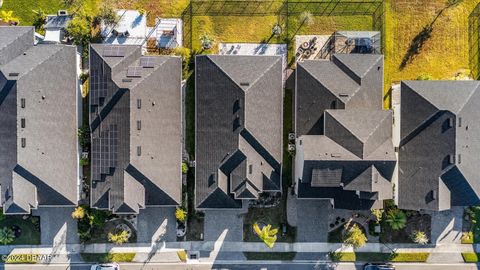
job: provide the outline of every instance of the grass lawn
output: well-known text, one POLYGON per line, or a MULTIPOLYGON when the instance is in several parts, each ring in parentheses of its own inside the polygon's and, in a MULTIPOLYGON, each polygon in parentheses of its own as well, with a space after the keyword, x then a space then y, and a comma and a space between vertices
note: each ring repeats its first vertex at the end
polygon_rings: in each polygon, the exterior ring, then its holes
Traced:
POLYGON ((249 260, 274 260, 289 261, 293 260, 296 254, 296 252, 244 252, 245 257, 249 260))
MULTIPOLYGON (((48 14, 56 14, 58 10, 65 9, 69 10, 69 12, 74 12, 70 7, 66 7, 63 0, 34 0, 36 1, 29 0, 4 0, 1 10, 12 10, 15 17, 18 17, 20 20, 20 25, 24 26, 33 24, 35 15, 33 10, 41 10, 48 14)), ((96 14, 100 5, 98 4, 103 0, 84 0, 84 5, 83 3, 82 10, 89 14, 96 14)))
POLYGON ((134 1, 130 0, 119 0, 115 1, 116 8, 129 9, 143 9, 147 11, 148 15, 148 23, 153 25, 156 17, 162 17, 166 18, 171 17, 181 17, 182 13, 186 11, 189 5, 190 0, 154 0, 156 1, 148 0, 138 0, 134 1))
POLYGON ((136 254, 137 253, 81 253, 81 256, 85 262, 110 263, 108 262, 132 262, 136 254))
POLYGON ((361 252, 338 252, 336 253, 331 253, 330 256, 332 261, 341 262, 353 262, 357 261, 364 262, 426 262, 430 253, 397 253, 393 254, 387 253, 361 252))
POLYGON ((40 232, 39 227, 32 222, 40 222, 38 217, 30 217, 25 220, 20 216, 5 216, 5 219, 0 221, 0 228, 6 227, 10 228, 15 225, 20 227, 21 231, 20 236, 13 241, 11 245, 40 245, 40 232))
POLYGON ((462 256, 465 262, 468 263, 477 263, 479 260, 479 253, 468 252, 466 253, 462 253, 462 256))
MULTIPOLYGON (((435 20, 436 17, 445 6, 446 0, 429 0, 403 1, 387 0, 386 27, 385 72, 385 90, 389 88, 392 83, 402 80, 415 79, 422 74, 429 74, 435 79, 451 79, 456 73, 469 68, 469 44, 468 17, 480 0, 463 1, 459 4, 443 11, 441 15, 435 20), (405 59, 415 37, 423 44, 418 53, 412 56, 403 69, 400 64, 405 59), (433 23, 431 35, 419 35, 426 25, 433 23)), ((389 106, 389 99, 387 98, 384 105, 389 106)))

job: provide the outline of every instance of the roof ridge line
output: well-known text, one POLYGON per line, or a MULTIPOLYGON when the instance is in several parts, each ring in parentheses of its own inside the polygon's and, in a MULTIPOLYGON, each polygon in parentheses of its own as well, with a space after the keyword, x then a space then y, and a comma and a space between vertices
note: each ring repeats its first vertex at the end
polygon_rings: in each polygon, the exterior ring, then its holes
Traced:
POLYGON ((282 59, 281 57, 277 57, 277 60, 272 63, 268 68, 263 71, 261 75, 250 84, 244 91, 246 92, 256 84, 260 79, 264 77, 267 72, 276 64, 277 64, 280 59, 282 59))
MULTIPOLYGON (((327 91, 337 98, 339 99, 335 93, 334 93, 319 80, 307 69, 305 68, 302 69, 306 71, 306 72, 320 84, 323 88, 327 89, 327 91)), ((354 92, 354 94, 361 88, 361 85, 359 84, 349 76, 347 75, 348 78, 356 84, 358 85, 358 87, 354 92)), ((331 61, 325 60, 327 61, 322 61, 327 63, 329 62, 333 64, 333 65, 344 73, 340 68, 331 61)), ((351 95, 349 95, 346 101, 349 102, 354 95, 349 96, 351 95)), ((312 61, 314 60, 310 60, 308 61, 312 61)))
MULTIPOLYGON (((385 117, 383 117, 375 127, 368 135, 366 139, 368 142, 368 140, 378 128, 389 115, 385 115, 385 117)), ((382 112, 385 110, 381 109, 382 112)))
POLYGON ((477 80, 477 86, 474 91, 471 92, 473 93, 470 93, 464 104, 463 104, 461 108, 459 108, 458 112, 455 112, 455 114, 457 114, 461 112, 466 105, 470 100, 471 98, 477 91, 480 87, 480 82, 479 84, 477 80))
MULTIPOLYGON (((14 39, 10 40, 12 41, 10 42, 4 46, 1 47, 2 49, 7 47, 12 44, 12 43, 16 41, 25 35, 25 33, 23 33, 23 35, 18 36, 14 39)), ((33 34, 35 35, 35 30, 33 26, 16 26, 14 27, 28 28, 32 29, 32 28, 34 29, 33 34)), ((34 45, 32 44, 32 46, 36 46, 34 45)), ((7 25, 6 27, 8 27, 7 25)), ((35 38, 35 36, 33 37, 35 38)))
POLYGON ((223 68, 218 65, 217 64, 217 63, 210 58, 210 55, 206 55, 206 58, 212 63, 227 77, 240 91, 244 91, 228 74, 223 68))
MULTIPOLYGON (((17 78, 16 80, 18 81, 19 79, 28 74, 43 64, 53 56, 57 55, 59 52, 63 51, 66 47, 67 46, 56 44, 50 46, 56 46, 61 47, 61 49, 52 54, 48 57, 46 58, 42 61, 34 65, 24 73, 20 74, 17 78)), ((19 56, 15 57, 12 61, 22 56, 20 54, 19 56)), ((31 49, 30 47, 29 50, 31 49)))

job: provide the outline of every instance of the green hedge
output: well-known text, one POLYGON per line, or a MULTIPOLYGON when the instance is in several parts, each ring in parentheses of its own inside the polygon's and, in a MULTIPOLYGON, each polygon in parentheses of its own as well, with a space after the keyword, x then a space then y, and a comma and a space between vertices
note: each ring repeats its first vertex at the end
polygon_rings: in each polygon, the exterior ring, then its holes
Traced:
POLYGON ((462 253, 462 256, 465 262, 468 263, 475 263, 479 261, 479 253, 468 252, 466 253, 462 253))
POLYGON ((337 252, 335 253, 331 253, 330 257, 332 261, 341 262, 353 262, 357 261, 368 262, 382 262, 386 261, 393 262, 426 262, 430 253, 393 253, 395 254, 387 253, 363 252, 337 252))
POLYGON ((137 253, 81 253, 81 255, 84 261, 89 262, 107 263, 112 262, 132 262, 136 254, 137 253))

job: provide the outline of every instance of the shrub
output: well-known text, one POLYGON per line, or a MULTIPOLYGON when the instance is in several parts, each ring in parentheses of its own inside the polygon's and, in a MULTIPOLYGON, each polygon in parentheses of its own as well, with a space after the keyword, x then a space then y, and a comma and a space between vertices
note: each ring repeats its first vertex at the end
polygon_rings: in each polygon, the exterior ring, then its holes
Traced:
POLYGON ((143 15, 142 16, 146 14, 146 10, 142 8, 138 9, 138 12, 141 14, 139 15, 143 15))
POLYGON ((423 74, 419 76, 418 75, 417 80, 433 80, 433 77, 431 75, 427 74, 423 74))
POLYGON ((84 124, 78 131, 79 142, 81 147, 84 148, 88 147, 90 144, 90 129, 88 125, 86 124, 84 124))
POLYGON ((178 221, 183 223, 185 221, 187 214, 187 213, 184 209, 180 208, 177 208, 175 214, 176 218, 178 221))
POLYGON ((258 223, 255 222, 253 225, 253 229, 258 236, 269 248, 273 248, 274 245, 277 239, 276 233, 277 234, 278 233, 278 229, 272 229, 270 224, 269 224, 265 226, 260 230, 258 223))
POLYGON ((15 235, 12 229, 5 227, 4 227, 0 229, 0 244, 7 245, 11 243, 15 240, 15 235))
POLYGON ((361 247, 365 245, 367 241, 367 238, 363 232, 358 226, 357 224, 353 224, 353 226, 347 230, 347 231, 344 238, 344 243, 345 245, 353 247, 355 249, 361 247))
POLYGON ((121 245, 122 244, 128 242, 128 241, 130 237, 128 232, 122 230, 122 231, 115 233, 108 233, 108 241, 112 242, 112 243, 121 245))
POLYGON ((376 221, 377 225, 382 219, 382 215, 383 217, 384 210, 380 209, 372 209, 371 211, 374 216, 375 216, 376 221))
POLYGON ((102 19, 104 23, 108 25, 112 25, 116 24, 119 20, 119 17, 116 12, 112 6, 104 3, 100 9, 99 13, 97 16, 96 20, 101 21, 102 19))
POLYGON ((414 231, 411 237, 414 242, 418 244, 425 245, 427 244, 429 240, 425 233, 426 232, 418 231, 414 231))
POLYGON ((87 166, 89 163, 89 159, 85 157, 82 157, 80 160, 80 166, 87 166))
POLYGON ((202 49, 206 50, 210 49, 213 45, 213 39, 206 33, 205 33, 200 37, 201 45, 202 49))
POLYGON ((182 165, 182 172, 183 174, 187 174, 188 172, 188 168, 189 170, 187 163, 183 162, 182 165))
POLYGON ((77 206, 79 207, 76 207, 74 211, 73 211, 71 215, 73 217, 71 218, 78 219, 82 219, 84 218, 86 213, 85 209, 81 206, 77 206))
POLYGON ((386 221, 393 230, 399 230, 405 228, 407 220, 406 214, 402 211, 398 209, 391 209, 387 214, 386 221))
POLYGON ((187 252, 186 254, 185 250, 181 250, 177 251, 177 254, 179 258, 182 262, 186 262, 187 260, 187 252))

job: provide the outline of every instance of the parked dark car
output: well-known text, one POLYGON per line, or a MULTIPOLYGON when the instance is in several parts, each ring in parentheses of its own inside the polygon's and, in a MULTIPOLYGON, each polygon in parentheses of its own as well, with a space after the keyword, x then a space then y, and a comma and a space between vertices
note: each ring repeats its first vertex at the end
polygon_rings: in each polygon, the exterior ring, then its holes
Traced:
POLYGON ((369 263, 365 264, 363 269, 366 270, 395 270, 395 268, 392 264, 384 263, 369 263))

